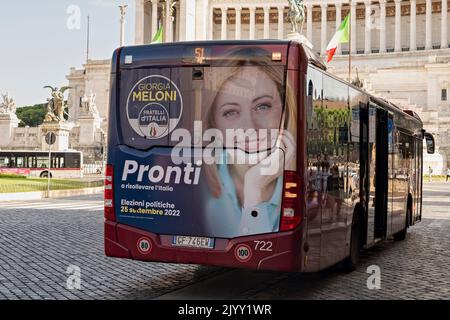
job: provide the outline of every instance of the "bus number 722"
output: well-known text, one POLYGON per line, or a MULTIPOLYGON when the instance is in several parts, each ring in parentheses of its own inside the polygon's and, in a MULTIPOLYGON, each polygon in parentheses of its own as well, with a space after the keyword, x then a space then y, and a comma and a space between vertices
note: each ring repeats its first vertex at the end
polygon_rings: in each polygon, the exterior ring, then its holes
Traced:
POLYGON ((254 241, 255 245, 255 251, 262 251, 269 252, 273 251, 272 246, 273 248, 273 242, 271 241, 254 241))

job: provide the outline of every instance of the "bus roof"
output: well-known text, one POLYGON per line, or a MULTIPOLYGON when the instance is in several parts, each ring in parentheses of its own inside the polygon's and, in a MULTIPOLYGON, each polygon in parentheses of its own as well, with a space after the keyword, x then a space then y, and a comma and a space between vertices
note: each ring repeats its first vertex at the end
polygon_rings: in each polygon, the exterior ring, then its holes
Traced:
MULTIPOLYGON (((113 66, 123 69, 131 69, 156 66, 161 67, 167 66, 174 67, 186 65, 204 65, 213 66, 220 63, 227 58, 227 51, 233 48, 242 48, 256 46, 267 49, 280 54, 282 60, 273 60, 273 64, 279 65, 285 63, 290 41, 274 40, 258 40, 254 41, 242 40, 228 40, 224 41, 208 41, 180 42, 123 47, 117 50, 113 57, 113 66)), ((249 50, 247 53, 242 51, 240 53, 243 58, 257 58, 254 51, 249 50)))
MULTIPOLYGON (((48 154, 48 150, 20 150, 4 149, 0 149, 0 153, 44 153, 48 154)), ((51 153, 81 153, 81 151, 73 150, 57 151, 51 150, 51 153)))
POLYGON ((208 64, 212 64, 216 61, 224 58, 223 51, 219 48, 224 47, 266 46, 280 49, 284 61, 282 62, 287 64, 286 58, 290 45, 295 45, 301 47, 303 52, 306 56, 309 64, 313 65, 337 80, 348 85, 354 89, 365 94, 377 103, 382 104, 387 108, 400 113, 423 124, 419 116, 410 112, 406 112, 396 105, 383 98, 377 97, 354 85, 327 72, 327 68, 321 57, 313 50, 303 43, 293 40, 264 39, 266 40, 221 40, 191 41, 144 45, 128 46, 117 49, 114 54, 112 59, 113 73, 119 68, 130 69, 139 68, 145 66, 158 66, 189 65, 198 64, 195 55, 195 48, 204 48, 208 60, 208 64))

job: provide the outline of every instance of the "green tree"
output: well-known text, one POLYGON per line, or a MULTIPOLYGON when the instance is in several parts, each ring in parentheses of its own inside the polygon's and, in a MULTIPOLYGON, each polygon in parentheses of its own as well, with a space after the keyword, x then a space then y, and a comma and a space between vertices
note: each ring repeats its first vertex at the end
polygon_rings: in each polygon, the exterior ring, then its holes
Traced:
POLYGON ((47 107, 45 103, 43 104, 38 104, 31 106, 19 107, 16 112, 17 116, 21 121, 19 125, 23 127, 27 126, 34 127, 38 126, 42 124, 47 111, 47 107))

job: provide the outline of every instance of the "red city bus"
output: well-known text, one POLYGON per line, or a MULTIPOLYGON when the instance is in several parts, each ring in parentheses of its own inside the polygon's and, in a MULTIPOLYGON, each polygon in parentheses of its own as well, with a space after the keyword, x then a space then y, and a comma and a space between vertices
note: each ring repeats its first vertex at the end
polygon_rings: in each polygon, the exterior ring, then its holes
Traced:
POLYGON ((41 151, 5 150, 0 150, 0 174, 13 174, 39 178, 46 178, 50 175, 51 178, 81 178, 83 175, 83 154, 79 151, 52 151, 49 158, 49 151, 41 151), (49 161, 51 166, 49 171, 49 161))
POLYGON ((421 220, 422 184, 422 145, 426 137, 428 152, 434 152, 434 138, 425 132, 420 118, 413 111, 403 111, 391 103, 371 95, 329 74, 320 59, 307 47, 296 41, 220 41, 173 43, 119 48, 114 54, 112 62, 112 79, 108 142, 108 159, 105 190, 105 251, 107 256, 147 261, 199 264, 269 270, 313 272, 341 262, 348 269, 355 269, 360 251, 390 237, 403 241, 409 227, 421 220))

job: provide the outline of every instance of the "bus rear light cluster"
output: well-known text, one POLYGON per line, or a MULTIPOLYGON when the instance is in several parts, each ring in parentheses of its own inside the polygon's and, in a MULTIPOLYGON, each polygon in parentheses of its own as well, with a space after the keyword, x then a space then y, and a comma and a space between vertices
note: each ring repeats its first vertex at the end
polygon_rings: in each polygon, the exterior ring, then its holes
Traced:
POLYGON ((284 177, 284 185, 282 205, 282 213, 281 220, 280 231, 287 231, 295 229, 301 222, 300 208, 299 203, 299 179, 297 174, 293 171, 286 171, 284 177))
POLYGON ((114 202, 114 193, 113 189, 114 185, 114 169, 113 165, 108 164, 106 167, 105 183, 104 188, 105 186, 104 197, 104 216, 106 220, 112 221, 116 221, 115 217, 114 202))

